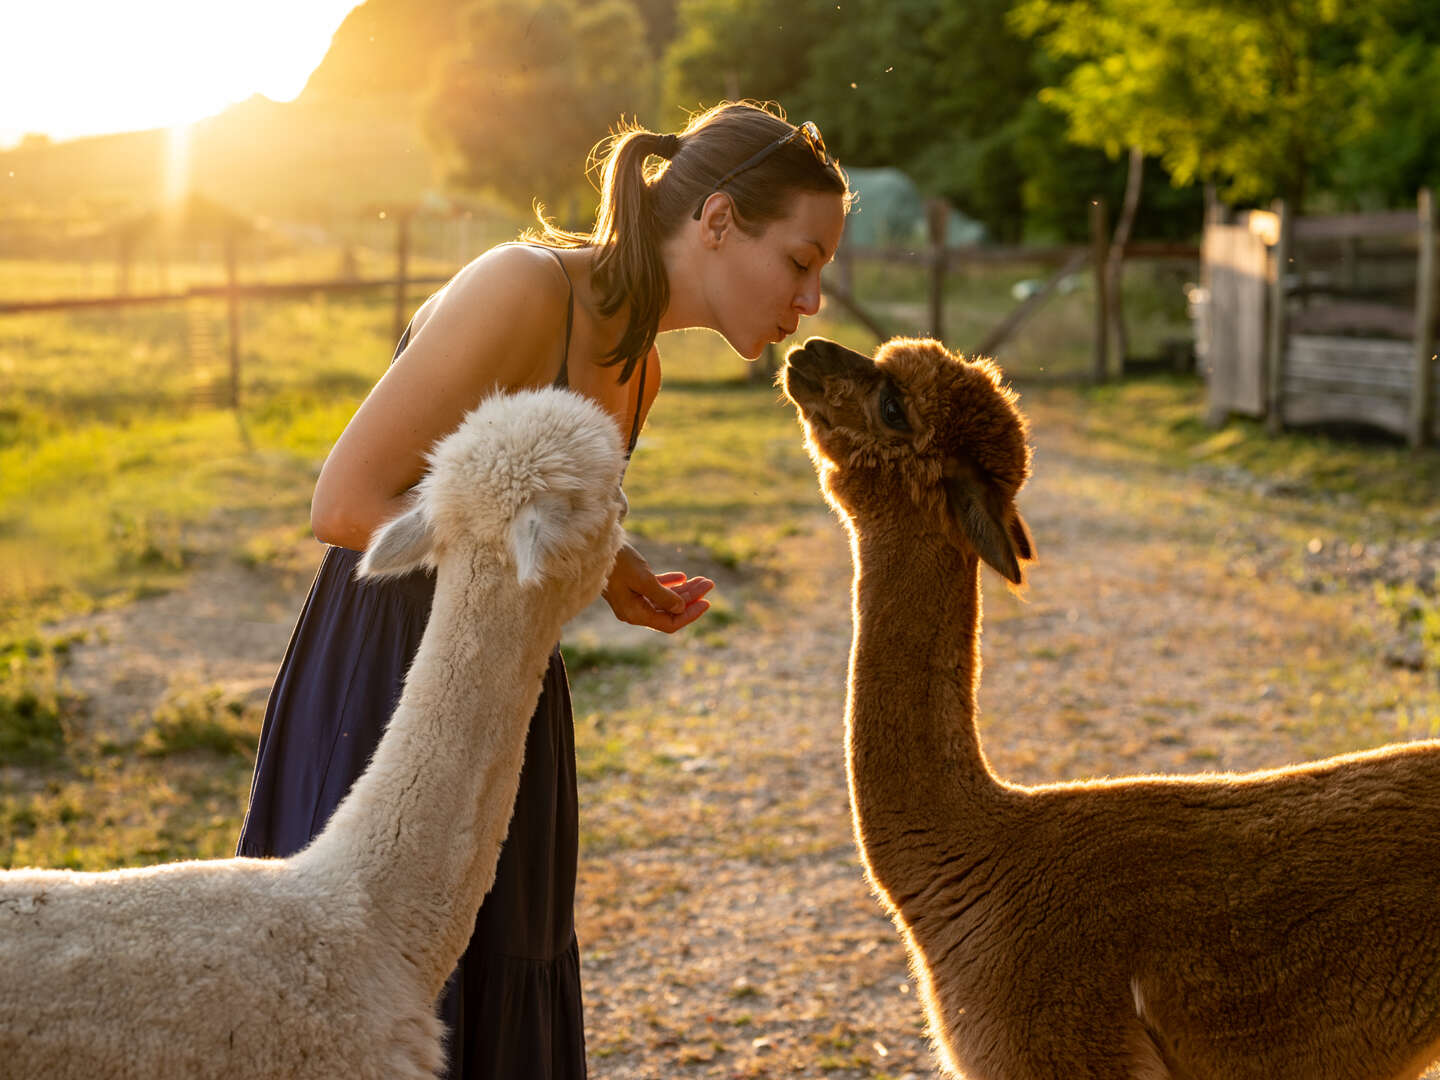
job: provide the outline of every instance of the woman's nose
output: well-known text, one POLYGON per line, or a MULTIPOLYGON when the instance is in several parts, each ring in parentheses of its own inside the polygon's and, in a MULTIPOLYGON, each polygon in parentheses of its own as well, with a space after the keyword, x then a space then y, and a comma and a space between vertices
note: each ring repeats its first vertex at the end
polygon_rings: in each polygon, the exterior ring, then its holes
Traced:
POLYGON ((820 308, 821 290, 818 274, 813 280, 808 280, 805 285, 795 298, 795 306, 804 316, 814 316, 820 308))

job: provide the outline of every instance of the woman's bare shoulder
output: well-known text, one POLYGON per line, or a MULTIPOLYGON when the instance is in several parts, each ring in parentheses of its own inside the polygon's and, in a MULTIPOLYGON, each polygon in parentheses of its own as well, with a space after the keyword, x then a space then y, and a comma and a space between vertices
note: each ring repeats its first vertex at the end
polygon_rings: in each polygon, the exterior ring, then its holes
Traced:
POLYGON ((522 332, 528 329, 540 330, 542 336, 548 336, 558 314, 562 320, 569 293, 564 273, 553 255, 534 246, 516 243, 499 245, 479 255, 456 273, 449 282, 422 304, 414 319, 413 332, 418 333, 426 323, 443 312, 445 322, 467 322, 473 319, 492 319, 501 313, 509 326, 522 332))

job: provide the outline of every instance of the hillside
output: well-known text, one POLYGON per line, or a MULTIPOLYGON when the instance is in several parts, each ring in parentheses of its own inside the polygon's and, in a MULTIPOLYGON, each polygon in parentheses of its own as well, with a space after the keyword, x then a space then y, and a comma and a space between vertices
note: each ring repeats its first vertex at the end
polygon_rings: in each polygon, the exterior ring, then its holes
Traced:
MULTIPOLYGON (((436 184, 436 173, 418 124, 418 107, 432 61, 453 37, 456 13, 465 0, 369 0, 351 12, 336 33, 328 52, 295 102, 278 103, 258 95, 192 126, 189 159, 193 187, 212 199, 243 211, 270 216, 314 220, 359 214, 389 202, 411 201, 436 184)), ((12 226, 81 228, 157 204, 163 197, 171 143, 164 128, 49 143, 37 141, 0 153, 0 222, 12 226)))
POLYGON ((297 101, 308 104, 399 96, 414 99, 424 92, 435 58, 455 40, 459 13, 468 0, 368 0, 349 13, 333 37, 329 51, 311 75, 297 101))

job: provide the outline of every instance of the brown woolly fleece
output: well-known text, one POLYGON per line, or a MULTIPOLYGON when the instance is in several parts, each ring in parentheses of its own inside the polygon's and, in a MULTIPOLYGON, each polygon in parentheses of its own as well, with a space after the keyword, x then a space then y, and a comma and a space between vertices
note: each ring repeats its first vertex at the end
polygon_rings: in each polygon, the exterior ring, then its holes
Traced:
POLYGON ((813 338, 788 356, 783 385, 801 415, 822 488, 850 533, 855 568, 846 742, 854 828, 868 878, 908 946, 941 1063, 951 1075, 990 1080, 1414 1080, 1440 1052, 1440 743, 1417 743, 1247 775, 1153 776, 1022 788, 995 777, 986 760, 976 728, 982 559, 1017 587, 1035 547, 1013 501, 1030 468, 1026 423, 993 363, 964 361, 931 340, 896 339, 871 358, 813 338))

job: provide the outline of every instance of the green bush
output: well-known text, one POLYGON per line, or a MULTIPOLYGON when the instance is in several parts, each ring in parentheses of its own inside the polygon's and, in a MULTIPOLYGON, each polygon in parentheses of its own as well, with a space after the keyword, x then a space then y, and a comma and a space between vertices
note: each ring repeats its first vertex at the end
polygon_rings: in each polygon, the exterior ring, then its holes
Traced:
POLYGON ((69 737, 69 721, 76 703, 74 697, 61 688, 60 671, 71 639, 46 640, 29 636, 0 645, 0 761, 16 764, 48 763, 64 754, 69 737))
POLYGON ((248 708, 241 702, 227 698, 221 688, 213 687, 203 691, 181 694, 164 703, 152 716, 152 725, 140 742, 140 752, 149 757, 160 757, 192 751, 202 751, 225 757, 246 755, 255 741, 254 727, 244 722, 248 708))

